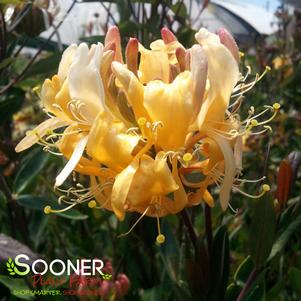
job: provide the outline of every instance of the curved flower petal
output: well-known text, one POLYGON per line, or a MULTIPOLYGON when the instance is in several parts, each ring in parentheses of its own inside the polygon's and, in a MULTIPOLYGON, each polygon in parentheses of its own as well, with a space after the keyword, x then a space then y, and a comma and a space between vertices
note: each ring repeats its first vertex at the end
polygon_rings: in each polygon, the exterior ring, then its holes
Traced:
POLYGON ((136 159, 132 161, 130 165, 127 167, 120 173, 116 176, 112 192, 111 199, 111 203, 113 210, 115 214, 119 220, 123 220, 125 215, 125 202, 128 196, 129 191, 135 175, 139 167, 139 158, 136 158, 136 159))
POLYGON ((90 51, 86 44, 82 43, 79 46, 74 56, 74 58, 69 71, 69 84, 70 96, 72 100, 80 101, 82 106, 81 109, 81 114, 84 118, 92 123, 92 122, 99 112, 104 110, 104 90, 102 80, 100 74, 100 68, 103 52, 103 45, 99 43, 96 45, 92 45, 90 51))
POLYGON ((227 209, 230 197, 230 195, 235 178, 236 174, 236 165, 234 156, 232 148, 229 141, 228 140, 210 132, 209 136, 216 141, 217 145, 218 144, 221 151, 223 153, 225 169, 224 174, 224 180, 221 186, 219 194, 221 206, 223 210, 227 209))
POLYGON ((204 50, 198 45, 194 45, 190 51, 190 68, 192 76, 193 82, 193 86, 192 91, 194 107, 194 114, 191 119, 194 121, 198 114, 202 105, 205 92, 207 76, 208 68, 208 62, 204 50))
POLYGON ((68 102, 70 101, 70 97, 68 87, 68 80, 65 80, 62 85, 58 76, 54 75, 51 80, 47 78, 43 83, 41 91, 41 99, 43 104, 47 111, 52 113, 59 118, 69 123, 72 123, 74 118, 68 109, 68 102))
POLYGON ((140 43, 139 50, 141 54, 139 67, 140 75, 140 81, 144 84, 157 79, 161 80, 165 83, 169 83, 170 73, 169 60, 167 52, 164 50, 151 50, 145 49, 140 43))
MULTIPOLYGON (((79 141, 87 135, 86 129, 80 129, 77 125, 72 125, 64 130, 64 134, 60 140, 56 144, 59 150, 64 156, 65 158, 70 159, 73 153, 76 146, 78 145, 79 141)), ((79 161, 74 170, 82 174, 87 175, 94 175, 98 176, 102 175, 102 171, 98 162, 89 159, 82 156, 79 161)))
POLYGON ((196 39, 202 46, 206 54, 208 61, 208 76, 210 85, 208 95, 202 105, 198 119, 198 125, 200 130, 207 119, 208 122, 221 121, 224 119, 225 112, 229 104, 230 97, 233 89, 239 78, 239 74, 238 65, 232 54, 220 41, 218 36, 209 32, 205 29, 201 29, 196 35, 196 39))
POLYGON ((88 136, 85 136, 79 141, 74 150, 72 155, 67 163, 63 169, 60 173, 56 178, 55 186, 59 186, 63 184, 63 183, 75 168, 82 156, 86 146, 88 140, 88 136))
POLYGON ((126 93, 128 97, 129 104, 132 106, 135 116, 137 120, 142 117, 147 118, 145 119, 150 120, 149 116, 145 108, 143 103, 144 99, 144 88, 135 75, 130 71, 123 65, 117 62, 112 62, 112 69, 117 78, 120 82, 126 93))
POLYGON ((25 137, 21 140, 15 148, 16 152, 20 152, 30 147, 39 141, 40 138, 44 137, 47 133, 47 132, 69 125, 64 121, 60 120, 59 118, 53 117, 55 118, 50 118, 46 120, 40 124, 35 128, 27 133, 25 137))
POLYGON ((62 85, 66 78, 67 78, 69 71, 71 65, 78 46, 75 44, 71 44, 63 53, 62 58, 60 62, 57 75, 60 81, 61 85, 62 85))
POLYGON ((177 150, 183 146, 186 138, 188 128, 191 122, 191 116, 193 115, 195 108, 192 95, 192 80, 190 72, 186 71, 176 77, 176 79, 170 84, 166 84, 161 81, 151 81, 144 89, 144 105, 151 118, 152 122, 162 122, 163 126, 157 129, 157 144, 164 150, 177 150))
POLYGON ((166 162, 166 158, 165 158, 159 154, 153 159, 147 155, 143 155, 141 158, 139 168, 134 177, 129 191, 127 200, 129 208, 134 207, 137 205, 145 204, 150 205, 152 197, 159 196, 163 196, 171 192, 175 191, 179 189, 179 187, 175 181, 171 172, 166 162))
POLYGON ((134 157, 132 153, 141 138, 135 135, 126 134, 127 129, 122 122, 113 120, 111 116, 108 113, 104 112, 98 115, 92 126, 87 147, 87 154, 103 164, 116 171, 120 172, 124 168, 132 161, 134 157))

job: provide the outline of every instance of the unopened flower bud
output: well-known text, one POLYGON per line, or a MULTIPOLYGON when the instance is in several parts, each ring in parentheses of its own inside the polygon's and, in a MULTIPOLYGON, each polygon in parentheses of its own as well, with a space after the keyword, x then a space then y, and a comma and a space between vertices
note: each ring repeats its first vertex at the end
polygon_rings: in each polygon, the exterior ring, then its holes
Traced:
POLYGON ((239 58, 240 58, 239 54, 239 50, 237 45, 233 37, 226 29, 223 28, 218 31, 218 35, 222 44, 226 47, 227 47, 229 51, 230 51, 237 62, 239 62, 239 58))
POLYGON ((168 44, 172 42, 177 41, 177 38, 175 36, 168 28, 165 27, 161 29, 161 35, 163 40, 165 44, 168 44))
POLYGON ((109 281, 104 280, 104 282, 103 280, 99 289, 99 294, 104 297, 108 296, 109 292, 110 294, 110 289, 111 285, 109 281))
POLYGON ((130 288, 130 281, 126 275, 122 273, 118 275, 118 279, 121 285, 122 296, 126 295, 130 288))

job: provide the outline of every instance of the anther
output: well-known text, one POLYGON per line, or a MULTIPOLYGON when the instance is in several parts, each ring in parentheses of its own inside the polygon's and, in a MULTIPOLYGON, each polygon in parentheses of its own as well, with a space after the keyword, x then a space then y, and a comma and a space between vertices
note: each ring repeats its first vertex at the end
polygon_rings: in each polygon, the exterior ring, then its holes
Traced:
POLYGON ((96 207, 97 204, 95 200, 92 200, 88 202, 88 206, 89 208, 93 208, 96 207))
POLYGON ((159 244, 163 244, 165 241, 165 236, 163 234, 159 234, 156 238, 156 242, 159 244))
POLYGON ((270 191, 270 186, 268 184, 264 184, 262 187, 262 189, 265 193, 266 192, 270 191))
POLYGON ((251 124, 253 127, 258 126, 258 121, 256 119, 252 119, 251 122, 251 124))
POLYGON ((138 122, 139 127, 140 126, 144 126, 145 125, 147 121, 145 117, 140 117, 137 122, 138 122))
POLYGON ((45 206, 44 209, 44 213, 46 214, 50 214, 52 211, 51 206, 47 205, 49 206, 45 206))
POLYGON ((275 110, 279 110, 281 106, 279 103, 274 103, 273 106, 274 111, 275 110))
POLYGON ((183 155, 183 159, 186 163, 192 160, 193 157, 191 153, 186 153, 183 155))

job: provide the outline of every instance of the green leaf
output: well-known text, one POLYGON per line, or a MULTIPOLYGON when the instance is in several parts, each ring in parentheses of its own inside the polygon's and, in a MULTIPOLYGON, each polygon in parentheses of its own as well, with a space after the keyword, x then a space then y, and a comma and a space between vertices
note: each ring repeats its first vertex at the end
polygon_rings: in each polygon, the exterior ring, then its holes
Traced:
POLYGON ((45 58, 41 59, 31 66, 27 73, 26 72, 27 77, 43 74, 48 73, 55 73, 56 69, 57 71, 57 66, 58 66, 61 59, 62 55, 60 52, 56 52, 49 55, 45 58))
POLYGON ((225 300, 226 301, 231 301, 236 300, 236 299, 238 296, 241 290, 241 287, 239 285, 232 283, 228 286, 226 293, 225 300))
POLYGON ((265 262, 269 255, 272 247, 275 235, 276 225, 276 218, 272 198, 269 196, 264 197, 264 198, 257 200, 254 204, 251 227, 250 230, 250 250, 251 256, 255 263, 257 267, 261 267, 265 262))
POLYGON ((175 16, 176 16, 180 17, 184 19, 187 18, 187 10, 186 6, 183 1, 179 1, 179 2, 173 5, 172 4, 171 10, 174 12, 175 16))
POLYGON ((130 35, 136 33, 139 29, 139 24, 136 23, 132 21, 126 20, 128 21, 124 21, 119 24, 119 28, 121 35, 130 35))
POLYGON ((1 283, 7 287, 10 290, 11 294, 21 299, 28 300, 34 300, 34 296, 22 294, 17 294, 18 291, 30 290, 26 283, 24 279, 11 278, 11 277, 0 275, 0 283, 1 283))
POLYGON ((11 88, 8 92, 0 96, 0 125, 11 118, 13 114, 20 110, 24 101, 25 95, 24 91, 20 89, 16 88, 11 88))
POLYGON ((50 155, 38 149, 37 151, 33 151, 34 153, 21 167, 18 172, 15 179, 13 186, 13 191, 15 194, 19 194, 23 193, 36 178, 39 174, 44 168, 50 158, 50 155))
POLYGON ((62 217, 74 220, 84 220, 88 218, 88 216, 79 212, 78 210, 73 209, 69 209, 69 210, 64 212, 58 213, 56 214, 62 217))
POLYGON ((273 245, 271 253, 269 257, 269 261, 270 260, 274 257, 280 252, 282 251, 285 246, 288 242, 290 238, 297 230, 297 229, 301 228, 301 215, 300 215, 294 219, 287 227, 282 234, 278 237, 273 245))
POLYGON ((219 301, 224 299, 228 282, 230 268, 230 264, 229 241, 227 230, 225 226, 221 226, 217 231, 213 241, 211 259, 210 263, 211 281, 211 288, 209 294, 209 299, 212 301, 219 301))
POLYGON ((0 0, 0 4, 20 4, 25 2, 25 0, 0 0))
POLYGON ((290 284, 292 288, 293 288, 296 293, 298 297, 297 299, 300 300, 301 298, 301 285, 300 287, 301 281, 301 270, 297 269, 296 267, 292 267, 289 271, 288 275, 290 284))
POLYGON ((104 43, 105 36, 103 35, 94 35, 96 36, 82 37, 80 39, 81 41, 89 44, 95 44, 99 42, 104 43))
POLYGON ((14 61, 14 58, 10 57, 9 57, 5 59, 0 63, 0 70, 4 68, 14 61))
POLYGON ((284 288, 286 284, 286 278, 283 278, 278 282, 267 292, 266 297, 266 301, 280 301, 280 295, 284 288))
POLYGON ((236 271, 234 275, 234 280, 242 287, 247 280, 251 272, 254 268, 254 264, 250 256, 247 256, 239 266, 236 271))
MULTIPOLYGON (((17 203, 22 206, 31 209, 43 211, 46 206, 51 206, 51 208, 55 210, 59 210, 64 208, 67 206, 60 205, 56 202, 40 197, 29 195, 21 195, 17 197, 17 203)), ((78 220, 83 220, 88 218, 88 216, 83 214, 78 211, 74 209, 70 209, 64 212, 58 213, 56 213, 56 214, 69 219, 78 220)))

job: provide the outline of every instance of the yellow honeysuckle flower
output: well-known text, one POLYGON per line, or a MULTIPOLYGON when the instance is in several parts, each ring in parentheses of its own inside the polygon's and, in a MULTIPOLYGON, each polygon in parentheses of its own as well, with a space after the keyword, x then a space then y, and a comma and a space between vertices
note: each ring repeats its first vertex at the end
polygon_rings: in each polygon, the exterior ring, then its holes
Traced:
MULTIPOLYGON (((134 38, 129 39, 125 52, 125 63, 122 54, 121 39, 118 27, 109 28, 104 44, 92 45, 90 50, 86 44, 72 45, 65 50, 57 74, 44 82, 41 93, 43 104, 50 118, 39 125, 17 145, 16 151, 21 151, 39 142, 49 151, 54 146, 68 161, 56 180, 56 186, 60 186, 72 171, 90 176, 90 187, 86 188, 79 183, 66 190, 56 187, 63 194, 58 201, 68 203, 66 210, 80 203, 87 203, 89 208, 105 208, 113 211, 119 220, 123 220, 127 212, 139 212, 143 216, 157 217, 158 231, 157 243, 163 243, 166 237, 161 233, 159 218, 171 214, 175 214, 188 206, 195 206, 205 201, 212 208, 215 202, 208 188, 216 184, 219 188, 220 203, 223 210, 228 209, 231 190, 246 194, 239 188, 247 181, 239 178, 242 168, 243 137, 263 133, 271 130, 267 123, 274 118, 281 106, 277 103, 256 114, 254 107, 250 108, 249 116, 241 121, 237 111, 244 95, 266 72, 250 83, 245 84, 249 71, 244 78, 239 72, 239 50, 233 38, 224 28, 215 35, 202 28, 195 36, 198 43, 186 50, 167 28, 161 30, 162 39, 152 42, 148 50, 134 38), (258 120, 270 110, 273 116, 264 121, 258 120), (59 133, 54 131, 59 128, 65 128, 59 133), (235 99, 230 105, 231 98, 235 99)), ((268 185, 263 185, 261 193, 253 198, 261 197, 269 189, 268 185)), ((45 213, 58 212, 47 206, 45 213)))
MULTIPOLYGON (((176 213, 183 209, 187 204, 187 197, 179 177, 176 172, 176 167, 173 165, 173 172, 171 172, 166 162, 167 158, 164 152, 159 152, 156 156, 155 160, 148 156, 143 154, 141 158, 136 158, 133 162, 116 177, 116 181, 113 187, 111 199, 112 206, 115 213, 119 219, 123 219, 126 211, 132 211, 145 212, 146 216, 161 217, 169 214, 176 213), (167 195, 174 192, 174 199, 170 199, 167 195)), ((174 161, 174 165, 178 162, 174 161)))

